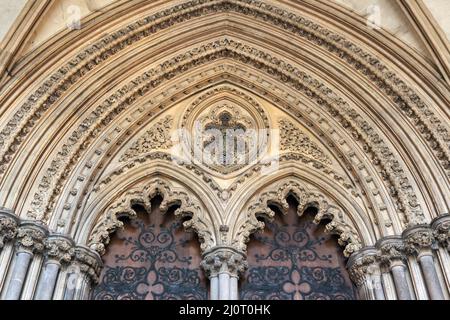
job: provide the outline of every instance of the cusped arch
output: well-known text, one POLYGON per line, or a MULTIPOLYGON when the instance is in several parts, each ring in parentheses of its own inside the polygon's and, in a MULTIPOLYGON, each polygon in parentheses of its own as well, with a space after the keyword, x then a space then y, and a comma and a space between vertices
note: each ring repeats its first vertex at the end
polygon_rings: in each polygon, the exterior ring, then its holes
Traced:
POLYGON ((313 221, 318 224, 325 220, 327 221, 326 228, 327 232, 337 235, 339 244, 344 247, 344 255, 348 257, 353 253, 358 251, 367 241, 367 234, 361 234, 361 230, 349 216, 349 211, 344 208, 327 194, 296 177, 292 175, 268 183, 261 189, 255 193, 251 200, 247 201, 247 207, 243 208, 243 212, 232 227, 232 232, 233 246, 245 252, 247 243, 254 232, 264 229, 265 223, 259 218, 264 217, 270 221, 274 219, 275 213, 269 206, 275 206, 285 215, 289 207, 287 200, 288 196, 293 196, 298 203, 297 213, 300 217, 309 206, 318 209, 313 221))
POLYGON ((119 229, 123 227, 123 223, 120 219, 121 217, 136 218, 137 214, 133 208, 134 205, 142 205, 149 213, 151 209, 151 199, 158 195, 163 199, 160 205, 160 209, 163 214, 172 206, 178 206, 174 213, 177 218, 183 219, 188 218, 183 222, 183 226, 186 231, 194 231, 198 236, 202 250, 206 250, 214 243, 213 234, 204 220, 204 213, 196 198, 186 191, 175 188, 165 181, 159 178, 149 181, 144 187, 137 187, 128 191, 111 204, 99 218, 90 234, 88 244, 90 248, 96 251, 101 255, 105 254, 105 249, 110 240, 110 235, 119 229))

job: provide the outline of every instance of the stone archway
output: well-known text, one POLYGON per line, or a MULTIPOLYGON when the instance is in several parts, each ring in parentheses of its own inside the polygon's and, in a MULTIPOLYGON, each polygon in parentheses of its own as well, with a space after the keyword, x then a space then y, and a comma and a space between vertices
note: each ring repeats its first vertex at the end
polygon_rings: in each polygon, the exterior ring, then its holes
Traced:
MULTIPOLYGON (((299 202, 298 215, 311 206, 317 209, 313 222, 325 222, 325 230, 336 235, 348 262, 348 271, 362 299, 437 299, 450 297, 449 237, 450 179, 450 143, 448 75, 437 73, 447 69, 435 65, 389 33, 370 30, 355 13, 323 1, 224 0, 136 1, 117 0, 112 11, 98 11, 85 18, 85 28, 76 32, 62 31, 23 56, 14 57, 2 51, 9 68, 0 61, 0 103, 0 206, 10 208, 0 211, 0 288, 2 296, 11 299, 87 299, 102 270, 102 255, 106 254, 111 235, 124 226, 121 217, 136 217, 136 204, 151 212, 150 198, 163 196, 162 212, 177 204, 174 215, 183 221, 183 227, 198 234, 202 258, 201 265, 209 279, 212 299, 239 299, 239 278, 247 268, 247 244, 253 233, 265 227, 258 215, 265 215, 268 225, 274 217, 273 204, 283 213, 290 210, 286 197, 293 196, 299 202), (243 152, 224 143, 227 129, 232 131, 236 140, 243 139, 243 152), (208 135, 202 139, 173 139, 177 132, 192 134, 197 130, 208 135), (195 152, 207 148, 216 160, 206 164, 195 152), (234 154, 228 159, 220 158, 227 149, 234 154), (255 139, 252 133, 263 132, 264 139, 255 139)), ((28 24, 17 29, 7 46, 21 53, 25 30, 38 30, 28 24)), ((302 266, 291 267, 290 282, 297 286, 302 266)), ((36 3, 29 14, 35 17, 44 12, 44 7, 36 3)))
POLYGON ((174 213, 176 207, 169 208, 164 214, 160 211, 161 197, 152 198, 150 212, 142 207, 133 208, 137 214, 133 219, 124 223, 124 229, 116 231, 107 247, 102 259, 104 264, 102 272, 99 278, 99 283, 93 290, 91 299, 100 300, 204 300, 208 299, 207 281, 203 271, 199 268, 202 257, 199 243, 194 232, 187 233, 183 230, 182 221, 176 219, 174 213))
POLYGON ((241 279, 240 298, 246 300, 266 300, 270 299, 283 300, 351 300, 356 299, 356 293, 346 267, 346 260, 335 236, 326 232, 324 224, 317 225, 313 222, 317 209, 311 207, 307 208, 300 218, 297 214, 297 208, 298 204, 293 197, 288 197, 289 208, 285 214, 278 211, 272 221, 265 221, 265 229, 252 236, 247 246, 247 259, 249 267, 241 279))

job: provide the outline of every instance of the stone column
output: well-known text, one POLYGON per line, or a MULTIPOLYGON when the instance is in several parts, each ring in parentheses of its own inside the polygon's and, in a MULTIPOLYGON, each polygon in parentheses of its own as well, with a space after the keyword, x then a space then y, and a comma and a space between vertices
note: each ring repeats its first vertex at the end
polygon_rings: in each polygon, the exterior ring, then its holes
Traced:
POLYGON ((45 260, 43 270, 40 277, 36 291, 35 300, 49 300, 52 298, 58 275, 62 265, 67 265, 72 259, 74 255, 74 242, 69 238, 62 235, 50 235, 45 243, 45 260))
POLYGON ((389 236, 391 237, 386 237, 377 242, 377 246, 380 252, 379 255, 380 261, 382 265, 390 270, 393 278, 398 300, 412 300, 412 291, 407 280, 408 273, 406 266, 406 256, 405 249, 402 238, 398 236, 389 236))
POLYGON ((444 295, 438 275, 434 265, 433 249, 432 247, 434 239, 431 229, 426 225, 419 225, 407 229, 403 232, 403 236, 406 248, 409 253, 417 256, 429 295, 432 300, 444 300, 444 295))
POLYGON ((98 283, 101 270, 103 264, 100 255, 95 251, 85 246, 80 245, 75 247, 75 255, 68 269, 68 278, 66 284, 66 290, 64 294, 64 300, 85 300, 89 299, 92 287, 94 285, 98 283))
POLYGON ((3 208, 0 208, 0 251, 4 246, 7 242, 11 241, 16 237, 18 228, 19 221, 18 217, 11 212, 3 208))
POLYGON ((239 296, 238 289, 238 282, 240 274, 248 267, 245 258, 245 254, 231 247, 217 247, 204 254, 204 258, 201 264, 210 280, 210 294, 211 300, 237 300, 239 296))
POLYGON ((385 297, 383 287, 381 280, 381 273, 377 258, 377 250, 373 247, 366 247, 353 254, 349 259, 347 267, 351 278, 358 288, 360 298, 363 298, 367 300, 385 300, 385 297))
POLYGON ((5 299, 8 300, 19 300, 28 269, 34 254, 42 252, 44 248, 44 242, 48 232, 46 228, 40 222, 34 221, 25 221, 20 224, 17 235, 16 246, 16 252, 14 264, 12 271, 12 275, 6 292, 5 299))

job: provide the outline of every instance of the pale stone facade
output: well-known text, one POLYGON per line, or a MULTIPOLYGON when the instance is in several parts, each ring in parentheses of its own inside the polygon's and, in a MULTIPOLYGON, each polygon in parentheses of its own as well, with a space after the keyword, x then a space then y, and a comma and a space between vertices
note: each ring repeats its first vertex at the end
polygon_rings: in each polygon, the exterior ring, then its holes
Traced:
POLYGON ((102 269, 102 260, 113 233, 123 226, 122 217, 136 218, 135 203, 149 209, 154 196, 162 196, 161 212, 177 205, 175 215, 183 221, 184 228, 198 235, 212 299, 238 299, 239 279, 247 267, 246 252, 250 236, 265 227, 260 218, 274 219, 273 204, 284 214, 288 209, 287 196, 296 198, 299 216, 310 206, 318 209, 313 222, 326 224, 326 230, 336 235, 348 262, 347 269, 362 299, 450 299, 450 66, 449 19, 438 13, 446 5, 436 0, 373 1, 371 12, 363 5, 368 1, 337 1, 201 0, 183 1, 69 0, 59 1, 43 0, 21 4, 0 3, 11 11, 4 24, 0 69, 0 291, 2 299, 88 299, 102 269), (230 131, 233 137, 232 154, 226 153, 230 131))

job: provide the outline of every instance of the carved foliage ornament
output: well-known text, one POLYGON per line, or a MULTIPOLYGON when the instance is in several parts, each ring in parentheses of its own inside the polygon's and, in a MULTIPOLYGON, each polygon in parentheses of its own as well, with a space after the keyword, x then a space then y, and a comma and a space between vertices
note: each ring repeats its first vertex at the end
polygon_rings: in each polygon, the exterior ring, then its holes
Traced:
POLYGON ((422 250, 426 250, 431 249, 434 241, 433 232, 426 226, 422 227, 418 226, 405 232, 404 240, 405 244, 405 248, 408 253, 413 254, 419 254, 422 250))
POLYGON ((90 248, 96 251, 101 255, 105 254, 105 249, 110 240, 110 234, 118 229, 123 227, 123 222, 118 219, 124 216, 131 218, 135 218, 137 214, 132 207, 137 204, 142 205, 149 213, 151 209, 151 200, 154 196, 158 195, 162 196, 163 200, 160 205, 161 212, 165 213, 171 206, 175 205, 179 206, 174 213, 176 217, 189 219, 183 222, 184 230, 196 232, 200 241, 202 250, 205 250, 214 244, 212 232, 207 227, 213 225, 206 220, 205 216, 197 200, 183 191, 178 190, 174 188, 166 182, 160 179, 155 179, 145 187, 131 190, 126 193, 108 208, 98 221, 92 231, 89 240, 89 244, 90 248))
POLYGON ((0 211, 0 249, 2 249, 6 243, 10 241, 15 238, 17 234, 18 224, 17 219, 11 215, 9 214, 4 214, 0 211))
POLYGON ((167 116, 159 121, 154 125, 147 131, 136 141, 132 145, 123 155, 119 160, 120 162, 127 161, 133 158, 157 149, 169 149, 172 147, 172 143, 170 131, 173 123, 173 119, 172 116, 167 116))
POLYGON ((406 258, 406 249, 405 245, 401 239, 394 241, 387 241, 381 244, 377 256, 382 265, 389 267, 393 263, 398 261, 405 262, 406 258))
POLYGON ((234 238, 233 245, 240 250, 245 251, 247 243, 251 234, 264 228, 264 222, 258 220, 258 217, 263 216, 272 222, 275 213, 268 205, 273 205, 279 208, 284 215, 290 207, 286 198, 290 195, 295 197, 298 203, 297 213, 300 217, 308 206, 316 207, 318 211, 314 219, 314 223, 319 224, 324 218, 332 221, 325 225, 326 231, 339 235, 338 241, 340 245, 345 247, 344 251, 344 255, 348 257, 353 253, 361 249, 361 241, 358 234, 354 228, 337 206, 330 201, 322 194, 318 192, 309 190, 295 181, 289 180, 278 184, 273 188, 259 196, 247 210, 245 219, 234 238))
POLYGON ((434 235, 437 241, 443 245, 445 247, 449 247, 450 245, 450 221, 446 221, 438 226, 437 227, 434 232, 434 235))
POLYGON ((103 264, 100 258, 91 252, 88 248, 80 247, 75 247, 75 259, 82 273, 88 276, 88 277, 94 284, 98 284, 99 277, 103 264))
POLYGON ((208 277, 216 276, 220 272, 227 272, 235 276, 240 276, 247 270, 248 266, 244 253, 235 250, 231 248, 218 248, 211 252, 207 253, 201 263, 202 268, 204 269, 208 277))
POLYGON ((358 259, 353 263, 349 269, 349 274, 353 282, 359 287, 363 285, 368 280, 368 276, 378 271, 377 268, 377 261, 375 255, 367 255, 358 259))
POLYGON ((327 165, 332 165, 331 159, 322 151, 318 145, 314 142, 303 132, 287 119, 282 119, 279 121, 280 133, 280 146, 282 151, 289 151, 299 153, 323 163, 327 165))

